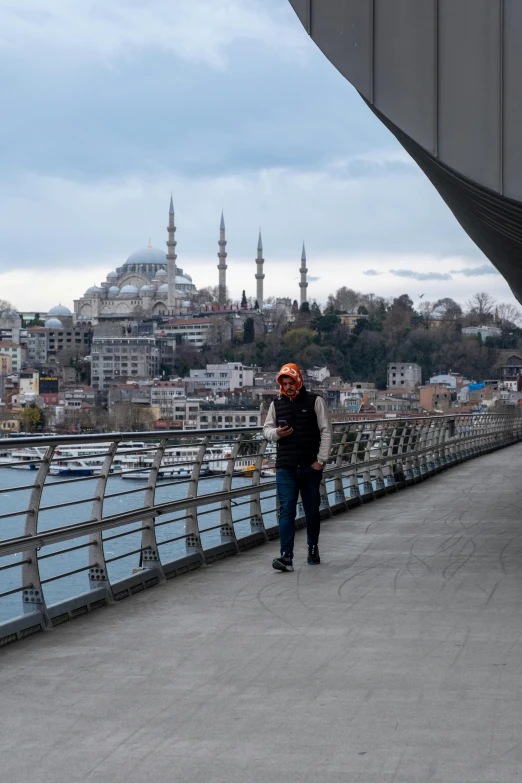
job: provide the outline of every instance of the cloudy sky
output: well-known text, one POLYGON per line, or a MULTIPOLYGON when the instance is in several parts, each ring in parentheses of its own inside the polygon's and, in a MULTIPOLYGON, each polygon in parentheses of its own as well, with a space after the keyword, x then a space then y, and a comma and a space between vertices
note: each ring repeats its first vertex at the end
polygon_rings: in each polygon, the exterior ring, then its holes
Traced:
POLYGON ((298 296, 298 272, 302 239, 306 239, 310 280, 309 295, 321 302, 340 285, 389 296, 403 293, 433 299, 449 295, 463 302, 476 291, 486 290, 505 301, 514 301, 505 282, 462 231, 431 185, 305 34, 287 0, 51 0, 1 0, 0 52, 2 121, 0 129, 0 297, 9 299, 20 309, 47 309, 60 301, 68 305, 151 238, 155 246, 164 247, 170 192, 175 200, 179 264, 201 286, 217 283, 217 241, 221 208, 226 215, 229 287, 234 297, 253 294, 258 227, 263 230, 266 295, 298 296))

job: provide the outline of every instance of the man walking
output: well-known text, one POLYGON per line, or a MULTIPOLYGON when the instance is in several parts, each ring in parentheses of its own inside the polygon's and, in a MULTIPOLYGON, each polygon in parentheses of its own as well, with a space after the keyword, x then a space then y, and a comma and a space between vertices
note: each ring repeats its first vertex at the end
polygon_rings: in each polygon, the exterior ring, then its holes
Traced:
POLYGON ((277 442, 276 481, 280 507, 279 527, 281 556, 273 560, 273 568, 283 571, 293 571, 293 555, 297 502, 300 491, 305 514, 307 530, 308 555, 307 562, 311 565, 320 563, 318 544, 320 528, 320 487, 323 468, 329 458, 332 439, 332 429, 329 415, 323 399, 319 396, 306 391, 302 374, 297 365, 289 363, 283 366, 277 377, 281 392, 280 398, 271 403, 263 429, 265 439, 277 442))

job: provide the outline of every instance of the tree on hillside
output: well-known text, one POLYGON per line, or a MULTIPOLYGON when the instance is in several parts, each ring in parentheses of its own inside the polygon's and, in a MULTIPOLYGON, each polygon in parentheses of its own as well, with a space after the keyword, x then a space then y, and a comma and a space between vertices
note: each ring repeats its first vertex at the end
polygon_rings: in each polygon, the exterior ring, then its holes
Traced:
POLYGON ((342 285, 335 293, 328 296, 327 303, 327 308, 333 312, 337 311, 346 312, 356 312, 360 299, 361 295, 357 292, 342 285))
POLYGON ((14 305, 13 307, 12 303, 5 299, 1 298, 0 299, 0 311, 11 310, 15 310, 14 305))
POLYGON ((441 306, 446 309, 446 313, 445 318, 451 320, 455 320, 462 316, 462 308, 456 301, 449 297, 445 297, 438 300, 433 304, 433 308, 441 306))
POLYGON ((317 327, 318 321, 322 315, 321 309, 315 300, 313 301, 310 308, 311 319, 310 322, 310 328, 317 331, 317 327))
MULTIPOLYGON (((194 303, 201 305, 217 303, 219 300, 219 286, 205 286, 194 293, 194 303)), ((228 289, 227 287, 225 290, 225 300, 226 304, 230 304, 231 301, 228 289)))
POLYGON ((476 316, 480 320, 485 320, 492 317, 494 313, 496 302, 495 298, 490 294, 486 292, 479 292, 474 294, 466 304, 469 313, 476 316))
POLYGON ((341 323, 340 317, 332 313, 327 313, 317 320, 317 330, 321 333, 330 333, 337 329, 341 323))
POLYGON ((244 326, 243 337, 243 343, 250 343, 254 342, 255 336, 255 327, 254 320, 251 316, 245 320, 244 326))
POLYGON ((289 330, 283 337, 283 347, 285 352, 292 354, 294 354, 313 342, 315 338, 315 334, 312 330, 303 328, 289 330))
POLYGON ((509 303, 500 303, 496 306, 495 313, 497 322, 503 327, 509 328, 511 326, 515 326, 521 323, 522 319, 522 314, 517 307, 509 303))
POLYGON ((410 328, 413 312, 413 302, 407 294, 403 294, 393 300, 393 302, 386 314, 386 331, 392 335, 410 328))
POLYGON ((226 344, 230 343, 232 339, 232 324, 224 317, 218 317, 214 319, 209 331, 208 344, 222 350, 226 344))

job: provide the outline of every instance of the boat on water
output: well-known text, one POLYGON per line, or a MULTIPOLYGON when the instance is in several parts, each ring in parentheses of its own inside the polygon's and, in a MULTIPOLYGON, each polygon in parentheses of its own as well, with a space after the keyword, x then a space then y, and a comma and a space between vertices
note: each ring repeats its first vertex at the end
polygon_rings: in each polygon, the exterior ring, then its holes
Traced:
MULTIPOLYGON (((183 465, 175 466, 162 466, 158 471, 157 480, 180 480, 189 479, 192 474, 192 470, 193 466, 183 465)), ((151 473, 151 468, 122 473, 121 476, 123 479, 138 480, 149 480, 151 473)), ((200 471, 200 476, 209 475, 211 472, 207 465, 202 465, 200 471)))
POLYGON ((260 474, 262 478, 276 477, 276 470, 275 466, 268 466, 263 468, 262 467, 261 473, 262 474, 260 474))
POLYGON ((15 449, 10 452, 10 456, 6 459, 2 458, 2 462, 9 467, 16 469, 33 470, 37 470, 40 466, 40 464, 45 455, 47 449, 40 447, 25 447, 27 448, 15 449))
MULTIPOLYGON (((103 468, 103 460, 99 461, 93 459, 87 460, 76 459, 56 462, 52 462, 48 471, 48 475, 55 476, 86 476, 97 475, 101 473, 103 468)), ((110 472, 111 475, 120 473, 122 469, 121 465, 111 465, 110 472)))

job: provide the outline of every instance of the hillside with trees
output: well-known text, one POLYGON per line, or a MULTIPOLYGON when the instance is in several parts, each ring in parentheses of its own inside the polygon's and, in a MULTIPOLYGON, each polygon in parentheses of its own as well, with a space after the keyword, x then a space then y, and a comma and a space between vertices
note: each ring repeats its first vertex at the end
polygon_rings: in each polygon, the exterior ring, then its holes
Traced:
POLYGON ((391 300, 342 287, 328 297, 326 306, 322 309, 315 301, 298 308, 295 302, 293 321, 276 321, 272 331, 252 339, 252 323, 248 324, 245 339, 221 340, 197 354, 188 346, 180 346, 176 361, 180 371, 190 365, 194 367, 217 361, 239 361, 275 371, 286 361, 295 361, 304 368, 316 365, 327 365, 332 375, 340 375, 344 381, 362 380, 374 382, 381 388, 386 387, 386 366, 388 362, 417 362, 422 368, 424 378, 439 372, 451 370, 471 379, 484 379, 492 377, 500 348, 522 350, 521 313, 513 305, 497 302, 486 291, 475 294, 463 308, 449 296, 434 303, 421 300, 416 306, 406 293, 391 300), (483 340, 479 336, 466 336, 462 334, 463 327, 495 325, 501 330, 500 336, 483 340), (341 322, 345 313, 359 315, 354 331, 341 322), (433 316, 434 311, 438 313, 436 321, 433 316))

